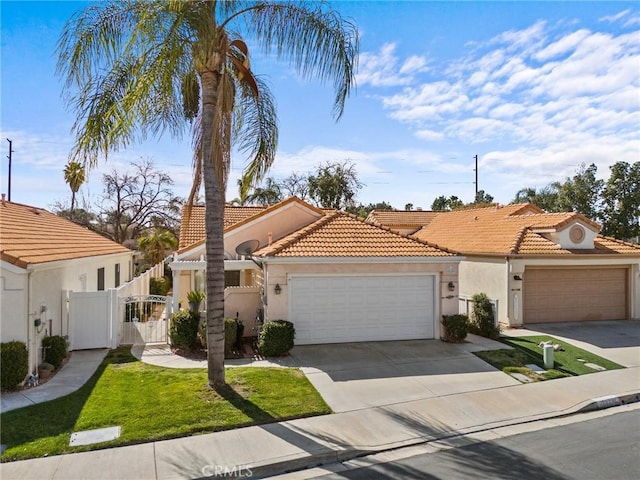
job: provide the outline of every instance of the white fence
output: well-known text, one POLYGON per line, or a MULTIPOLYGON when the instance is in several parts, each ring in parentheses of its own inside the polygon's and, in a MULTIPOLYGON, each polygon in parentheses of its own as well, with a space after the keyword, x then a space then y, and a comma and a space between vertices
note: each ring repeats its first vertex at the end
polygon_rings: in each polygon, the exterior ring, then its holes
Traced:
POLYGON ((122 327, 125 315, 125 303, 120 299, 132 297, 143 297, 149 295, 149 283, 151 278, 159 278, 163 276, 164 270, 164 263, 159 263, 139 276, 117 288, 94 292, 69 292, 69 326, 71 346, 72 350, 95 348, 116 348, 120 342, 122 327), (102 335, 96 332, 107 332, 102 335))

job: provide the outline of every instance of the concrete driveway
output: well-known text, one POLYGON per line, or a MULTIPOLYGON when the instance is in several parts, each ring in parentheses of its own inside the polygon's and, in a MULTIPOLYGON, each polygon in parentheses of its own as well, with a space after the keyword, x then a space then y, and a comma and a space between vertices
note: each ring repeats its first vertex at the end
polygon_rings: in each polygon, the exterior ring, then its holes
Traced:
POLYGON ((604 321, 532 324, 527 325, 527 329, 510 330, 504 333, 511 336, 546 335, 550 335, 561 340, 565 340, 576 346, 627 367, 633 367, 640 366, 640 321, 627 320, 619 321, 604 321))
POLYGON ((335 412, 342 412, 387 405, 472 391, 491 389, 520 384, 515 379, 495 369, 475 356, 471 352, 505 347, 506 345, 469 334, 466 344, 451 344, 436 340, 373 342, 302 346, 295 346, 285 364, 301 368, 318 391, 335 412))

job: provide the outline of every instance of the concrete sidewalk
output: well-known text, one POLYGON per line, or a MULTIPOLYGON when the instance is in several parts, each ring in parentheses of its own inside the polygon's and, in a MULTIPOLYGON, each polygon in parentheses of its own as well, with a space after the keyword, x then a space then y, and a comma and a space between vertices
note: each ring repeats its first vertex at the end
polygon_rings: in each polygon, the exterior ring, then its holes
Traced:
POLYGON ((0 464, 1 479, 181 479, 204 478, 231 472, 257 478, 331 462, 344 460, 367 454, 485 430, 492 428, 561 416, 623 402, 637 401, 640 394, 640 366, 538 383, 515 385, 496 389, 469 392, 323 416, 117 448, 0 464), (611 395, 611 398, 597 402, 593 399, 611 395))
POLYGON ((108 352, 108 349, 100 349, 96 350, 82 350, 72 352, 70 359, 52 379, 43 384, 36 387, 13 393, 3 393, 0 397, 0 413, 52 400, 72 393, 80 388, 85 384, 98 368, 108 352))

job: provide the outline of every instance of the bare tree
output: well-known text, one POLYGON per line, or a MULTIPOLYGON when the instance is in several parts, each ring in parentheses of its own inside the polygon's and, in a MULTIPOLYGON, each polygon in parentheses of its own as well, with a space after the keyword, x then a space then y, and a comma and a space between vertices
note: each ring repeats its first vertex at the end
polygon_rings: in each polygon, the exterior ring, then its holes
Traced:
POLYGON ((178 197, 174 196, 170 187, 174 183, 167 173, 157 170, 150 159, 141 159, 139 163, 131 162, 133 170, 123 172, 114 168, 109 174, 103 175, 104 191, 98 210, 98 216, 102 231, 115 241, 121 243, 129 239, 135 239, 146 229, 150 227, 164 227, 171 231, 175 234, 179 219, 182 202, 178 197))

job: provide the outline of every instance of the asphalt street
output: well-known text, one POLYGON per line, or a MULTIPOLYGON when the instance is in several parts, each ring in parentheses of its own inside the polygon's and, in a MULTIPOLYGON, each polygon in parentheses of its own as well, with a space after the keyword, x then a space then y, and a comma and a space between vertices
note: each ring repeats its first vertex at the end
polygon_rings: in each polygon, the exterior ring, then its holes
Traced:
POLYGON ((569 424, 448 449, 413 456, 395 461, 379 463, 360 468, 353 468, 353 463, 344 470, 334 473, 312 477, 323 480, 420 479, 504 479, 587 480, 594 479, 619 480, 636 479, 640 477, 640 410, 627 410, 623 408, 620 412, 598 418, 569 424))

